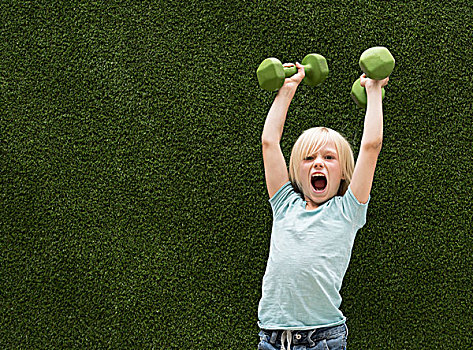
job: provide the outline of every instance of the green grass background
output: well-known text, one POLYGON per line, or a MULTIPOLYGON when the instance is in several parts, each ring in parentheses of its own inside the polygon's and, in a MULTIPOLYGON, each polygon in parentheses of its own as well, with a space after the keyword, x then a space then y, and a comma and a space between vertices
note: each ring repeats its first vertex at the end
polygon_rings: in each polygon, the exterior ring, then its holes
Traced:
POLYGON ((473 10, 470 1, 152 1, 140 3, 129 1, 2 1, 0 5, 0 167, 1 175, 0 232, 0 347, 4 349, 81 348, 257 349, 257 307, 268 252, 272 217, 265 188, 260 139, 264 121, 275 94, 260 90, 254 72, 264 58, 274 56, 285 62, 300 61, 309 52, 324 54, 330 69, 329 77, 320 88, 300 87, 291 105, 281 146, 286 156, 301 131, 321 124, 343 132, 357 153, 365 114, 349 98, 352 82, 361 74, 357 59, 367 47, 386 45, 397 60, 384 100, 385 134, 366 225, 358 234, 342 291, 342 310, 348 318, 350 349, 473 349, 472 216, 472 37, 473 10))

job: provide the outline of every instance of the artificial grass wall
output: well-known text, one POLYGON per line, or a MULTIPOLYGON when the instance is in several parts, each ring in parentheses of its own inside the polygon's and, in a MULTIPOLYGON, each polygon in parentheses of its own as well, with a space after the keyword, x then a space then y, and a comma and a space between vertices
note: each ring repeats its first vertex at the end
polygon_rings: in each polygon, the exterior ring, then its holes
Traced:
POLYGON ((358 151, 364 115, 349 98, 351 84, 361 74, 357 60, 366 47, 386 45, 397 60, 386 91, 384 145, 378 164, 366 226, 359 232, 342 291, 342 310, 348 318, 350 349, 463 349, 472 347, 472 211, 470 203, 472 180, 472 9, 468 1, 274 1, 104 2, 36 2, 2 1, 0 8, 1 201, 0 210, 0 344, 2 348, 122 348, 255 349, 257 344, 257 305, 269 247, 271 213, 266 194, 260 144, 263 123, 275 94, 259 89, 254 71, 263 59, 272 55, 286 62, 299 60, 312 51, 327 57, 330 76, 320 88, 300 87, 290 108, 282 145, 286 157, 299 133, 311 126, 322 125, 341 131, 358 151))

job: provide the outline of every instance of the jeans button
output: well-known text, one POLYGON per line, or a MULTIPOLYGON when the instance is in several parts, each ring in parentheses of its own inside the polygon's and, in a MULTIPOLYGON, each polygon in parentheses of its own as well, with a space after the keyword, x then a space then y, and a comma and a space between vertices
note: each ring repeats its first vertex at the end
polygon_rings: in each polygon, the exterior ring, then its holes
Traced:
POLYGON ((297 340, 300 340, 302 336, 300 334, 296 334, 295 337, 297 340))

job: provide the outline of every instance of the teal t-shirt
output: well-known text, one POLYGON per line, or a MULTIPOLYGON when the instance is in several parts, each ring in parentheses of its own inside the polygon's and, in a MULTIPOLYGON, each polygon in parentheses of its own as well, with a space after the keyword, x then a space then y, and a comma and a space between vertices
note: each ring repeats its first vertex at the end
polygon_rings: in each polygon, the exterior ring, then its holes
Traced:
POLYGON ((289 181, 269 200, 273 211, 273 222, 269 256, 262 286, 262 295, 258 310, 259 326, 263 329, 303 330, 342 324, 347 320, 339 309, 342 299, 339 293, 349 262, 356 233, 365 223, 368 203, 360 204, 349 188, 344 196, 336 196, 314 210, 305 210, 306 203, 300 195, 295 192, 289 181))

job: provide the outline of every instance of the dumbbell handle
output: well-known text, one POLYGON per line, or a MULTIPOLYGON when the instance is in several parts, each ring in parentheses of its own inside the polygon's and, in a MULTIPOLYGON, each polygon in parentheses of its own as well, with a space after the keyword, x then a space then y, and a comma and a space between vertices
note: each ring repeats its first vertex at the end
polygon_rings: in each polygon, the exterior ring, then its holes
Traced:
MULTIPOLYGON (((324 81, 327 76, 328 72, 327 62, 323 56, 315 54, 308 54, 302 61, 302 67, 304 67, 305 77, 303 81, 309 85, 315 86, 320 84, 324 81)), ((291 67, 283 67, 284 71, 284 76, 287 78, 291 77, 299 71, 295 65, 291 67)))
MULTIPOLYGON (((283 67, 285 75, 286 78, 290 77, 296 74, 298 71, 297 67, 293 66, 291 67, 283 67)), ((304 65, 304 68, 306 72, 311 68, 306 65, 304 65)))

